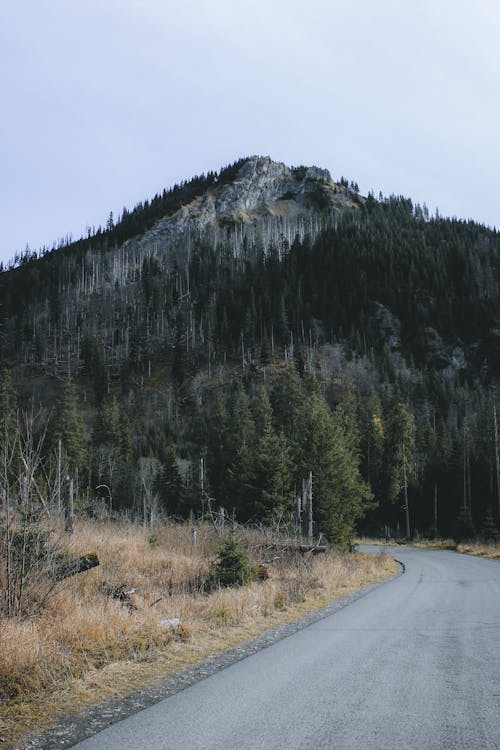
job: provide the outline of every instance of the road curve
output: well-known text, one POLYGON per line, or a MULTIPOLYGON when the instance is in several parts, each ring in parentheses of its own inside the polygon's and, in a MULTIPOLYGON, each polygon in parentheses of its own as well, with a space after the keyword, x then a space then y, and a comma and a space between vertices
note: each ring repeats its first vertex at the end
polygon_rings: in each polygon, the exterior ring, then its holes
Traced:
POLYGON ((500 562, 440 551, 398 548, 391 552, 406 566, 405 574, 379 587, 338 612, 314 624, 75 745, 78 750, 253 750, 320 750, 393 750, 484 750, 500 748, 500 562))

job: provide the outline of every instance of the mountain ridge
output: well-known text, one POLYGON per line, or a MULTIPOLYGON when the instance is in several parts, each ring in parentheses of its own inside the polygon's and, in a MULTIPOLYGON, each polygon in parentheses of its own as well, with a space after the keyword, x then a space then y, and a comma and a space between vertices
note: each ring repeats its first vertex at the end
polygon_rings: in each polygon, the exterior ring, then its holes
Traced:
POLYGON ((6 270, 11 270, 51 254, 55 251, 78 247, 84 243, 108 236, 110 246, 120 246, 130 240, 146 245, 151 242, 164 241, 171 243, 179 240, 187 231, 199 231, 209 225, 215 226, 218 221, 256 222, 265 217, 283 217, 289 214, 291 219, 303 218, 314 208, 341 210, 356 208, 364 199, 350 190, 345 180, 343 184, 333 181, 328 170, 318 167, 290 167, 267 156, 254 155, 242 158, 218 171, 196 176, 137 205, 131 210, 124 208, 121 216, 115 224, 111 213, 105 228, 89 230, 88 236, 75 240, 65 240, 51 250, 44 248, 40 254, 31 250, 18 254, 6 270), (141 227, 141 221, 135 222, 136 217, 145 216, 145 224, 141 227))

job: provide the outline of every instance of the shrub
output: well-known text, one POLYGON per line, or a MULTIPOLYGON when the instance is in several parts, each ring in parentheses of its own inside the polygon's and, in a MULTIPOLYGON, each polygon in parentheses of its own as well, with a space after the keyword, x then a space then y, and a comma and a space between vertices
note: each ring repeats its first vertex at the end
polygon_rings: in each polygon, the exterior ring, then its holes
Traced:
POLYGON ((47 523, 43 524, 39 519, 32 520, 17 513, 17 517, 9 518, 8 521, 0 520, 0 617, 10 617, 15 616, 26 617, 38 611, 55 591, 57 582, 56 571, 65 561, 65 554, 53 543, 54 531, 47 523))
POLYGON ((218 558, 215 564, 215 579, 219 585, 225 587, 237 585, 244 585, 256 579, 257 575, 255 568, 251 566, 248 558, 242 547, 241 540, 234 536, 231 536, 220 545, 217 551, 218 558))

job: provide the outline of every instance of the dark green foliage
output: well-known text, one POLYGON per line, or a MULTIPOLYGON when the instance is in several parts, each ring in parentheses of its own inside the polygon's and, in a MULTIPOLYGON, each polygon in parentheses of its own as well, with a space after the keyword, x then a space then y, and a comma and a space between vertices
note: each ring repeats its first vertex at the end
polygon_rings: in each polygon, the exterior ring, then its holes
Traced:
MULTIPOLYGON (((91 477, 93 486, 107 485, 112 496, 114 509, 130 508, 132 504, 133 490, 135 479, 135 467, 133 461, 133 453, 132 438, 129 420, 124 410, 120 405, 115 395, 104 397, 98 407, 93 434, 91 455, 92 459, 93 473, 91 477)), ((102 493, 109 501, 109 493, 105 486, 102 493)))
POLYGON ((405 403, 398 401, 392 406, 387 419, 386 461, 387 479, 387 501, 394 503, 402 498, 405 488, 410 482, 412 475, 412 463, 414 452, 414 423, 413 416, 405 403))
POLYGON ((117 445, 120 440, 120 412, 119 405, 115 396, 105 398, 99 406, 94 433, 94 444, 108 444, 117 445))
POLYGON ((228 471, 229 475, 228 489, 230 494, 230 507, 235 507, 240 518, 247 520, 254 518, 268 521, 275 511, 289 511, 293 495, 290 453, 288 445, 284 435, 276 433, 272 423, 272 411, 267 392, 260 388, 254 400, 254 417, 253 424, 249 422, 246 429, 246 435, 241 441, 228 471))
POLYGON ((299 419, 299 439, 296 451, 295 462, 302 477, 308 476, 309 471, 313 471, 314 516, 316 531, 323 531, 330 542, 344 549, 349 548, 355 529, 356 521, 362 518, 366 512, 372 505, 372 494, 368 485, 363 481, 359 469, 359 460, 349 444, 353 440, 342 421, 341 415, 333 416, 319 393, 314 393, 304 402, 299 419))
MULTIPOLYGON (((0 374, 0 460, 3 466, 8 463, 10 454, 15 448, 15 444, 17 432, 17 400, 13 385, 11 375, 5 368, 0 374)), ((16 461, 15 465, 10 467, 10 471, 16 471, 16 461)))
POLYGON ((58 405, 50 426, 50 433, 52 448, 56 450, 59 439, 61 442, 63 451, 69 462, 70 470, 84 466, 87 453, 87 443, 79 408, 77 390, 72 382, 66 381, 60 391, 58 405))
POLYGON ((84 372, 88 375, 93 386, 96 398, 99 402, 102 399, 107 391, 107 380, 106 359, 102 344, 100 344, 94 336, 87 334, 82 341, 82 353, 84 372))
POLYGON ((483 540, 488 543, 496 543, 500 539, 500 535, 497 523, 494 515, 490 507, 486 513, 480 532, 480 535, 483 540))
POLYGON ((185 484, 179 469, 177 452, 176 447, 172 442, 167 447, 165 459, 156 481, 156 489, 158 493, 161 507, 169 516, 181 516, 186 513, 185 503, 186 499, 185 484))
POLYGON ((320 184, 316 185, 314 190, 310 191, 308 194, 308 201, 311 206, 320 210, 326 209, 330 205, 330 201, 328 193, 324 190, 320 184))
POLYGON ((247 555, 243 548, 241 540, 236 536, 232 535, 225 540, 219 547, 217 551, 217 560, 214 566, 214 576, 216 581, 220 586, 225 587, 244 585, 257 579, 257 572, 255 568, 251 566, 247 555))
POLYGON ((463 506, 460 510, 453 529, 453 537, 458 542, 473 539, 475 535, 474 523, 469 509, 464 509, 463 506))

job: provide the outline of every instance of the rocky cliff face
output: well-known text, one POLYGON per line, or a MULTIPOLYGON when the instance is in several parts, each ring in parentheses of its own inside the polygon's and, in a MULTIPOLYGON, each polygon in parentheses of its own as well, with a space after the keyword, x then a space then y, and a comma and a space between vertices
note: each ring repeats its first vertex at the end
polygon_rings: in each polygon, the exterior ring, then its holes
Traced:
POLYGON ((361 199, 353 196, 347 188, 333 181, 328 170, 312 167, 291 168, 268 157, 254 156, 245 161, 232 183, 212 186, 205 194, 179 209, 174 215, 159 220, 152 229, 145 233, 140 240, 134 239, 125 245, 143 248, 154 246, 158 249, 177 242, 191 235, 209 230, 217 236, 219 230, 238 226, 240 236, 249 233, 254 240, 258 224, 262 225, 264 235, 279 233, 289 239, 293 239, 294 233, 304 235, 304 227, 314 217, 314 223, 323 227, 334 220, 339 211, 357 208, 361 199))

